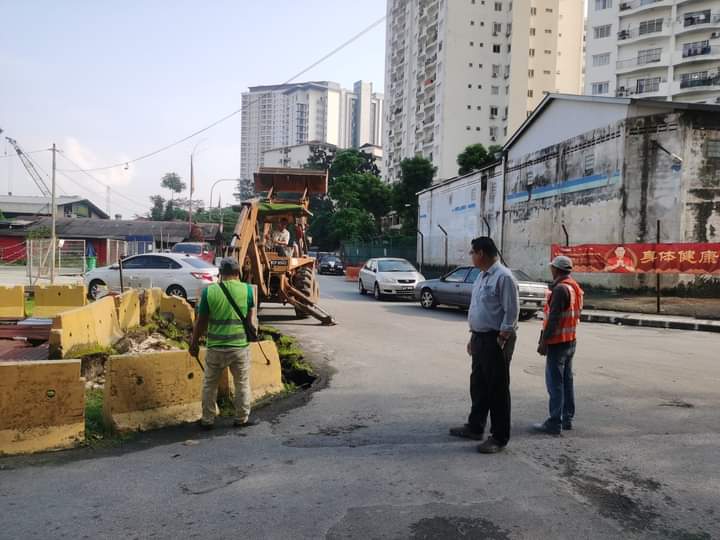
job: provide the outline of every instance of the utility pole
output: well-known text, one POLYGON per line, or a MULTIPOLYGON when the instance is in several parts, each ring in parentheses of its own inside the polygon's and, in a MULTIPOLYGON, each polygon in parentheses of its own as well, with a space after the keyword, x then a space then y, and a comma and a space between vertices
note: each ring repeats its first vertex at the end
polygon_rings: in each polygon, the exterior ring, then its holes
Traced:
POLYGON ((189 191, 188 212, 188 223, 189 227, 188 238, 190 241, 192 233, 192 197, 194 189, 194 178, 193 155, 194 151, 190 156, 190 187, 189 191))
POLYGON ((52 149, 52 164, 51 187, 51 229, 50 262, 50 283, 53 284, 55 277, 56 239, 56 219, 57 215, 56 194, 56 144, 53 142, 52 149))

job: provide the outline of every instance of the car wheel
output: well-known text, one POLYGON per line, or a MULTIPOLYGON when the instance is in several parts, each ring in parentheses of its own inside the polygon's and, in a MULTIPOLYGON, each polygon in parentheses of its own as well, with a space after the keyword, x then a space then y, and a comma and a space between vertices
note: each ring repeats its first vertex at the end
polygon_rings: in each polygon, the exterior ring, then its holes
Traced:
POLYGON ((535 317, 536 311, 521 311, 518 317, 520 321, 526 321, 531 319, 535 317))
POLYGON ((95 301, 100 297, 101 289, 107 287, 106 283, 99 279, 95 279, 90 282, 88 287, 88 291, 87 295, 89 300, 95 301))
POLYGON ((358 289, 360 294, 362 295, 366 295, 367 293, 367 291, 364 286, 361 279, 359 277, 358 282, 358 289))
POLYGON ((184 288, 178 285, 171 285, 166 289, 166 293, 170 296, 175 296, 187 299, 187 294, 184 288))
POLYGON ((435 297, 430 289, 423 289, 420 298, 420 302, 421 306, 425 309, 433 309, 437 307, 437 303, 435 297))
POLYGON ((375 283, 373 292, 374 294, 374 298, 377 300, 381 300, 385 297, 380 293, 380 291, 379 287, 377 283, 375 283))

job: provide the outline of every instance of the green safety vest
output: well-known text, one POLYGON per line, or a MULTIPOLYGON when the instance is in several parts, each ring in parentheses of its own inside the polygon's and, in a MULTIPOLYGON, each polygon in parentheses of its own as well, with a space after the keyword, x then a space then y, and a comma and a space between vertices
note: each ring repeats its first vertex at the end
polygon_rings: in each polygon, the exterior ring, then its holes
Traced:
MULTIPOLYGON (((207 348, 224 348, 247 347, 248 343, 243 324, 218 284, 213 284, 207 288, 207 299, 209 311, 209 321, 207 337, 207 348)), ((249 292, 249 285, 238 280, 231 280, 224 283, 235 302, 240 309, 244 317, 248 316, 249 308, 248 304, 249 292)))

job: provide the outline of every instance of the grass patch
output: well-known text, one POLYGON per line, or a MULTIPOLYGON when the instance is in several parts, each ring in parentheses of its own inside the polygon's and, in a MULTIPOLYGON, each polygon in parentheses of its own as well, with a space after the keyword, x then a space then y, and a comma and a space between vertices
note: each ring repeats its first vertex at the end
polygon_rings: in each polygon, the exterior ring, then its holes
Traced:
POLYGON ((133 438, 133 433, 121 434, 114 431, 109 427, 105 425, 103 414, 103 399, 104 393, 102 389, 87 389, 85 396, 85 440, 84 445, 96 448, 114 446, 133 438))
POLYGON ((313 367, 304 358, 304 352, 298 344, 296 339, 290 336, 285 335, 275 328, 268 325, 261 325, 259 333, 262 339, 272 339, 275 343, 279 354, 281 366, 283 383, 287 393, 291 393, 301 388, 308 387, 316 378, 313 367))
POLYGON ((105 346, 97 344, 91 344, 89 345, 78 345, 71 348, 65 355, 66 358, 78 358, 80 359, 87 356, 103 356, 101 355, 109 356, 117 353, 113 346, 105 346))

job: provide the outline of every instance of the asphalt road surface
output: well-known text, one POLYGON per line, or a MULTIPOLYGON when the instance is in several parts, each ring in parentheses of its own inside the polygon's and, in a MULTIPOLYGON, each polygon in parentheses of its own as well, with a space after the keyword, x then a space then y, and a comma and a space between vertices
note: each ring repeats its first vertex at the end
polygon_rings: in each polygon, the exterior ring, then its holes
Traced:
POLYGON ((340 322, 330 329, 311 321, 293 321, 289 309, 266 309, 275 325, 298 336, 312 356, 327 358, 336 371, 328 387, 316 393, 308 404, 243 432, 230 431, 198 440, 197 444, 172 443, 106 457, 10 468, 0 471, 0 538, 443 538, 571 538, 720 538, 720 338, 715 334, 582 324, 575 367, 577 399, 576 430, 559 438, 528 433, 528 425, 546 417, 543 359, 534 352, 540 321, 521 323, 518 344, 512 364, 513 436, 505 453, 487 456, 476 453, 476 444, 449 438, 447 428, 464 421, 469 407, 466 315, 456 310, 425 311, 410 302, 379 302, 357 294, 354 284, 330 276, 322 279, 323 304, 340 322))

